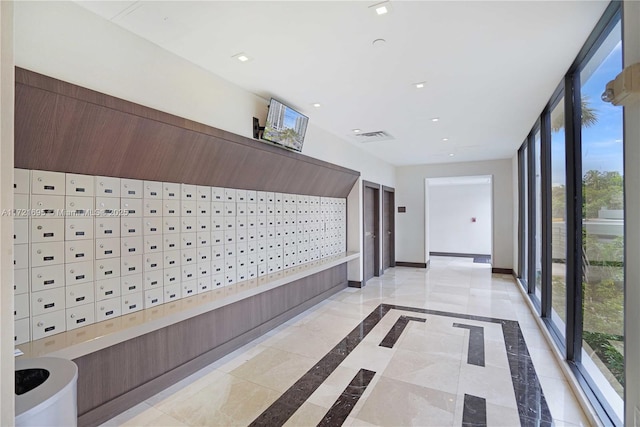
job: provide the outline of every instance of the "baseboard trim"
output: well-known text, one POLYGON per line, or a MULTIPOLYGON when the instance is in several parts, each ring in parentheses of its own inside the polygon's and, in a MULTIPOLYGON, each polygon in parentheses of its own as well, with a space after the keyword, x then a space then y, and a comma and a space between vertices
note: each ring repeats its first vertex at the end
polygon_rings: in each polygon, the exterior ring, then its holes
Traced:
POLYGON ((396 261, 395 265, 397 266, 395 267, 404 267, 423 268, 427 268, 427 263, 423 263, 409 262, 396 261))
POLYGON ((78 417, 78 426, 86 427, 91 426, 98 426, 113 417, 142 402, 183 379, 252 341, 331 296, 347 287, 347 283, 343 282, 335 286, 272 319, 217 347, 134 389, 78 417))
POLYGON ((348 287, 357 288, 362 288, 363 286, 362 282, 360 281, 355 281, 349 280, 348 283, 348 287))
POLYGON ((477 254, 463 253, 441 252, 429 252, 430 256, 437 256, 458 257, 470 258, 485 257, 491 257, 491 255, 489 254, 477 254))
POLYGON ((495 274, 503 274, 514 275, 514 271, 512 269, 500 268, 492 268, 492 273, 495 274))

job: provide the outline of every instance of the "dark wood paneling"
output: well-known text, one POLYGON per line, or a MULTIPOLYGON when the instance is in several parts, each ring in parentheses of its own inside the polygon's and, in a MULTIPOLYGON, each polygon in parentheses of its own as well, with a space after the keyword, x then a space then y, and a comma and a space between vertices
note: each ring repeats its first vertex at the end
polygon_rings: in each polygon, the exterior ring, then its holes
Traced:
POLYGON ((116 414, 123 412, 212 363, 264 334, 269 331, 303 312, 345 288, 344 283, 341 283, 298 306, 227 342, 181 365, 176 368, 157 377, 111 400, 106 403, 83 414, 78 419, 78 425, 82 427, 97 426, 112 418, 116 414))
POLYGON ((347 197, 360 172, 358 172, 162 112, 22 69, 16 68, 15 150, 15 166, 21 168, 183 183, 333 197, 347 197))
POLYGON ((348 286, 350 287, 357 288, 362 288, 362 281, 355 281, 349 280, 348 282, 348 286))
POLYGON ((375 203, 375 189, 368 187, 364 187, 363 199, 364 213, 364 236, 363 253, 364 272, 363 283, 366 283, 370 278, 374 277, 376 269, 375 266, 375 223, 374 219, 375 203))
POLYGON ((397 266, 395 267, 403 267, 422 268, 427 268, 427 263, 408 262, 396 261, 395 265, 397 266))
POLYGON ((395 267, 395 193, 393 188, 383 186, 382 220, 383 234, 382 239, 383 245, 383 258, 382 267, 383 271, 390 267, 395 267))
POLYGON ((463 253, 441 252, 430 252, 428 253, 432 256, 436 256, 457 257, 472 258, 487 257, 491 257, 491 255, 489 254, 475 254, 463 253))
POLYGON ((379 242, 380 218, 380 185, 367 181, 363 181, 363 240, 363 286, 370 278, 380 275, 380 246, 379 242))
POLYGON ((500 268, 492 268, 492 273, 497 274, 502 274, 513 275, 513 271, 512 269, 500 268))
POLYGON ((94 410, 160 376, 270 321, 337 286, 347 288, 347 267, 346 263, 268 291, 164 328, 87 355, 74 360, 78 366, 78 412, 80 416, 94 410))

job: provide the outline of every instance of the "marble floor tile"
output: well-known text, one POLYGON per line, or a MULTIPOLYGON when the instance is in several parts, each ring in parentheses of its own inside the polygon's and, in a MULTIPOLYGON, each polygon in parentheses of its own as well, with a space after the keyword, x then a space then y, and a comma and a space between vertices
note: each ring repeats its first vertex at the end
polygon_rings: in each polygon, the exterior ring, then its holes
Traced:
MULTIPOLYGON (((517 410, 488 403, 486 405, 486 425, 493 427, 512 427, 521 425, 517 410)), ((462 425, 463 417, 464 395, 459 395, 458 397, 453 425, 458 426, 462 425)))
POLYGON ((475 298, 470 300, 467 306, 467 313, 483 316, 505 319, 517 319, 517 316, 511 304, 508 300, 491 300, 487 301, 480 298, 475 298))
MULTIPOLYGON (((531 381, 531 365, 507 355, 506 347, 518 342, 518 323, 530 356, 519 355, 533 364, 555 425, 571 427, 589 425, 534 317, 511 276, 491 274, 491 265, 474 263, 471 258, 432 257, 430 269, 391 268, 382 276, 371 279, 363 289, 348 288, 332 296, 237 350, 107 422, 103 426, 217 426, 248 425, 257 419, 278 420, 272 425, 317 426, 340 399, 349 403, 344 426, 462 426, 466 395, 470 396, 468 408, 486 416, 488 426, 520 426, 511 367, 516 367, 516 375, 527 375, 531 381), (469 364, 470 328, 454 327, 454 323, 482 328, 485 367, 469 364), (404 328, 395 329, 388 347, 379 346, 401 317, 426 319, 426 321, 409 320, 404 328), (375 372, 360 389, 352 384, 362 369, 375 372), (285 409, 285 415, 278 417, 278 409, 285 409), (483 401, 485 411, 476 411, 483 401), (472 319, 469 315, 484 317, 472 319)), ((475 349, 480 345, 476 334, 475 349)))
POLYGON ((355 415, 356 418, 375 425, 388 426, 448 426, 453 425, 453 419, 456 403, 456 395, 388 378, 382 376, 355 415), (401 405, 393 405, 388 402, 391 396, 403 396, 401 405))
POLYGON ((451 356, 440 354, 422 353, 398 349, 386 368, 382 373, 383 377, 391 378, 413 384, 453 394, 456 394, 458 390, 458 376, 460 372, 461 361, 459 353, 451 356))
POLYGON ((208 386, 216 383, 217 379, 224 375, 224 372, 215 370, 211 371, 203 369, 168 388, 153 396, 145 402, 153 406, 161 402, 169 402, 196 394, 208 386))
POLYGON ((224 374, 217 378, 215 384, 211 384, 202 389, 198 393, 160 402, 153 407, 185 424, 192 426, 243 426, 248 424, 277 399, 281 393, 228 374, 224 374))
POLYGON ((509 369, 509 365, 505 348, 504 340, 488 340, 485 335, 485 362, 486 366, 491 366, 504 369, 509 369))
POLYGON ((308 402, 306 402, 282 425, 285 427, 307 427, 316 426, 324 417, 328 409, 308 402))
POLYGON ((342 427, 377 427, 377 425, 375 424, 369 423, 365 421, 352 416, 349 416, 345 421, 345 422, 342 427))
POLYGON ((550 350, 549 344, 547 340, 543 335, 537 326, 533 327, 521 326, 521 329, 528 348, 531 349, 537 349, 550 350))
POLYGON ((332 349, 342 338, 339 336, 329 337, 323 334, 311 335, 304 328, 296 327, 291 327, 290 329, 262 343, 262 345, 301 355, 302 356, 319 359, 332 349))
POLYGON ((530 348, 530 355, 539 377, 548 377, 561 380, 567 380, 564 373, 558 364, 551 350, 536 348, 530 348))
POLYGON ((563 422, 581 425, 590 425, 577 401, 573 392, 565 380, 558 379, 541 376, 540 381, 552 415, 555 419, 563 422))
POLYGON ((309 398, 308 401, 309 402, 322 407, 328 410, 348 385, 354 376, 358 373, 359 369, 347 367, 348 366, 338 366, 334 372, 319 386, 309 398))
POLYGON ((317 317, 308 321, 300 322, 295 325, 305 329, 304 333, 315 335, 319 334, 329 336, 335 336, 340 338, 347 334, 360 323, 361 318, 356 318, 352 316, 336 315, 326 311, 318 313, 317 317))
POLYGON ((316 364, 316 359, 306 357, 292 353, 287 352, 271 347, 263 347, 259 352, 252 357, 229 372, 232 375, 280 392, 284 392, 313 366, 316 364))
POLYGON ((506 291, 502 290, 481 288, 473 288, 469 289, 469 298, 473 300, 478 298, 483 299, 506 300, 510 300, 510 296, 506 291))
POLYGON ((122 426, 129 427, 147 426, 152 427, 181 427, 187 425, 164 413, 152 407, 139 415, 122 424, 122 426))
POLYGON ((461 286, 457 280, 455 284, 447 285, 434 285, 431 289, 432 293, 443 294, 455 295, 462 296, 470 296, 470 291, 468 286, 461 286))
MULTIPOLYGON (((409 305, 440 311, 455 313, 463 313, 467 312, 467 304, 457 304, 443 303, 429 300, 419 304, 415 302, 409 305)), ((408 305, 407 303, 403 305, 408 305)))
POLYGON ((461 394, 464 393, 485 398, 489 404, 517 409, 516 403, 516 399, 510 371, 508 368, 498 368, 491 366, 480 367, 462 363, 459 375, 459 379, 457 392, 461 394))
POLYGON ((140 420, 152 418, 155 413, 160 412, 153 408, 147 402, 143 402, 119 414, 113 418, 104 423, 99 426, 102 427, 112 427, 121 426, 130 421, 137 418, 140 420), (146 417, 146 412, 152 412, 149 417, 146 417))
POLYGON ((368 341, 360 343, 346 359, 342 362, 341 366, 357 369, 363 368, 371 370, 375 372, 381 372, 385 370, 394 356, 396 349, 391 349, 379 346, 379 342, 373 343, 368 341))

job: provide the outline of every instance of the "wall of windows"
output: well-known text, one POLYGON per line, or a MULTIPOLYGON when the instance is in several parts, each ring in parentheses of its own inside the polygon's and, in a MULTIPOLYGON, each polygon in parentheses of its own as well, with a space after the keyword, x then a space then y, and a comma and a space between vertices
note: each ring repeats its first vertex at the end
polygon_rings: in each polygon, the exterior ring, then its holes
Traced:
POLYGON ((624 381, 624 210, 623 129, 622 108, 601 101, 600 96, 607 82, 615 78, 622 70, 622 39, 619 3, 612 3, 554 94, 519 151, 521 252, 520 282, 529 294, 588 396, 605 424, 621 425, 623 417, 624 381))
POLYGON ((567 249, 566 204, 566 166, 565 143, 564 96, 552 106, 549 119, 550 127, 550 150, 551 186, 550 191, 551 225, 551 281, 550 285, 551 303, 550 317, 553 325, 561 340, 565 340, 566 322, 566 303, 567 299, 566 274, 567 249))

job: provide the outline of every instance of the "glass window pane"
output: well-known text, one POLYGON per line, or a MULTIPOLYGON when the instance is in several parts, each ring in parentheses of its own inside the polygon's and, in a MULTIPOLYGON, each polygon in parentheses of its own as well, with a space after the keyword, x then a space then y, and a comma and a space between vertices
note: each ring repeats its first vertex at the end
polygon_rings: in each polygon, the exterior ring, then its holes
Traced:
POLYGON ((623 305, 624 299, 623 244, 623 129, 622 108, 603 102, 600 97, 607 82, 615 78, 622 69, 622 48, 620 24, 619 22, 581 71, 582 129, 583 213, 583 284, 583 349, 582 362, 588 373, 620 418, 622 418, 624 374, 623 305))
POLYGON ((534 134, 534 151, 535 155, 534 159, 535 169, 534 183, 535 193, 534 197, 535 205, 535 215, 534 234, 535 243, 534 267, 535 286, 534 295, 541 301, 542 275, 542 194, 541 171, 541 135, 539 130, 534 134))
POLYGON ((566 237, 566 166, 565 138, 564 98, 552 109, 550 117, 551 129, 551 248, 552 252, 551 293, 552 306, 551 319, 564 338, 566 333, 566 258, 567 254, 566 237))
POLYGON ((528 212, 528 196, 529 192, 528 177, 528 147, 525 145, 523 152, 523 169, 522 173, 523 183, 523 192, 522 196, 524 201, 523 206, 523 240, 522 244, 523 258, 523 262, 521 276, 521 281, 526 288, 528 277, 529 239, 528 225, 529 221, 528 212))

